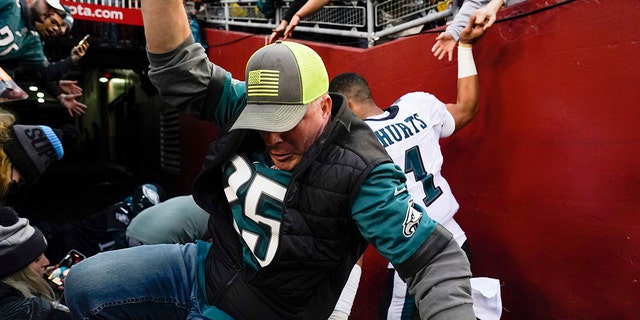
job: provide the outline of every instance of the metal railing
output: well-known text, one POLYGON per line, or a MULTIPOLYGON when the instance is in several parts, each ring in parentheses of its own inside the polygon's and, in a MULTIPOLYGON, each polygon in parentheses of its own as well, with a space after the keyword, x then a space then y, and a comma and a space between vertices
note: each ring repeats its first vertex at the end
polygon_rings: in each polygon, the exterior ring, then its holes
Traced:
MULTIPOLYGON (((369 47, 388 39, 418 32, 421 27, 427 25, 436 26, 451 18, 459 9, 454 5, 460 1, 454 0, 334 0, 313 14, 303 18, 295 30, 297 32, 310 33, 348 37, 364 41, 369 47)), ((247 28, 263 29, 267 32, 277 26, 289 8, 293 0, 283 0, 273 1, 280 3, 272 17, 266 17, 257 7, 258 0, 217 0, 204 3, 204 10, 199 11, 196 15, 199 20, 206 23, 208 27, 220 28, 227 30, 243 30, 247 28)), ((123 8, 140 9, 140 0, 66 0, 70 2, 75 2, 123 8)), ((194 7, 194 2, 186 1, 185 6, 188 11, 194 7)))
MULTIPOLYGON (((302 19, 294 31, 366 39, 367 46, 372 46, 382 40, 399 36, 417 27, 436 22, 452 17, 458 8, 453 6, 454 0, 391 0, 383 1, 370 0, 366 1, 334 1, 313 14, 302 19)), ((227 30, 233 30, 238 27, 246 27, 271 30, 275 28, 290 7, 292 0, 283 0, 282 5, 275 9, 275 18, 268 18, 258 9, 256 0, 221 0, 215 3, 208 3, 205 9, 196 14, 197 18, 211 26, 227 30)), ((187 2, 186 6, 188 10, 193 7, 193 2, 187 2)))

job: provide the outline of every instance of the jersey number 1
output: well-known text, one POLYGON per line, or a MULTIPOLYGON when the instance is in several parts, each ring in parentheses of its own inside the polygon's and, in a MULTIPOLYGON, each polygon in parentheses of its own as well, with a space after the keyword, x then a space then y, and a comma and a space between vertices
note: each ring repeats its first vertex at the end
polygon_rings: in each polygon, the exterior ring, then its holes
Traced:
POLYGON ((426 173, 418 145, 411 148, 405 151, 405 163, 404 168, 406 174, 413 172, 416 181, 422 182, 424 192, 426 196, 422 199, 426 208, 443 193, 440 187, 435 187, 433 174, 427 172, 426 173))

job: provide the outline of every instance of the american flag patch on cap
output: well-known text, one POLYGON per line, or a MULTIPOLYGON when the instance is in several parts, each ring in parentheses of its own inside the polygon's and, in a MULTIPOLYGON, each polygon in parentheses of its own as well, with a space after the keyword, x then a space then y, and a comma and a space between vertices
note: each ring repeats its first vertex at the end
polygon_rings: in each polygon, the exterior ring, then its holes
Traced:
POLYGON ((266 70, 254 70, 250 71, 247 83, 247 96, 278 96, 279 90, 279 82, 280 74, 279 70, 266 70))

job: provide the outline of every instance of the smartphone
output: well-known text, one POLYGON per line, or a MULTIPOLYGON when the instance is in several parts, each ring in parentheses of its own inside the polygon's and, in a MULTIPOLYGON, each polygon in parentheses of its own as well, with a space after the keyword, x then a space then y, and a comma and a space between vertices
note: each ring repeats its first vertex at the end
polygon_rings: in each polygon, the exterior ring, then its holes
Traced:
POLYGON ((91 39, 91 36, 88 34, 84 36, 82 40, 80 40, 79 44, 78 42, 78 46, 80 46, 85 45, 83 44, 91 39))
POLYGON ((62 286, 64 284, 64 280, 70 269, 74 265, 85 259, 85 256, 81 253, 77 251, 72 249, 65 256, 59 263, 57 268, 52 271, 48 278, 49 281, 58 286, 62 286))

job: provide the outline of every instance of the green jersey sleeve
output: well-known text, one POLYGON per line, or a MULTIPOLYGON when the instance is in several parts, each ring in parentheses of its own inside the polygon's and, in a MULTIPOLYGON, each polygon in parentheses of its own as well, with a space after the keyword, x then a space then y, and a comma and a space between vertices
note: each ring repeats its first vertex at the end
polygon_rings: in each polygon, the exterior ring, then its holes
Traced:
POLYGON ((374 168, 363 183, 352 208, 352 216, 366 240, 370 243, 393 264, 399 264, 410 258, 433 231, 438 224, 426 214, 424 208, 415 203, 407 190, 406 178, 400 167, 392 163, 385 163, 374 168))
POLYGON ((223 128, 227 123, 239 115, 246 104, 246 83, 232 78, 230 73, 227 73, 227 78, 223 86, 219 101, 214 113, 214 118, 213 120, 216 125, 223 128))

